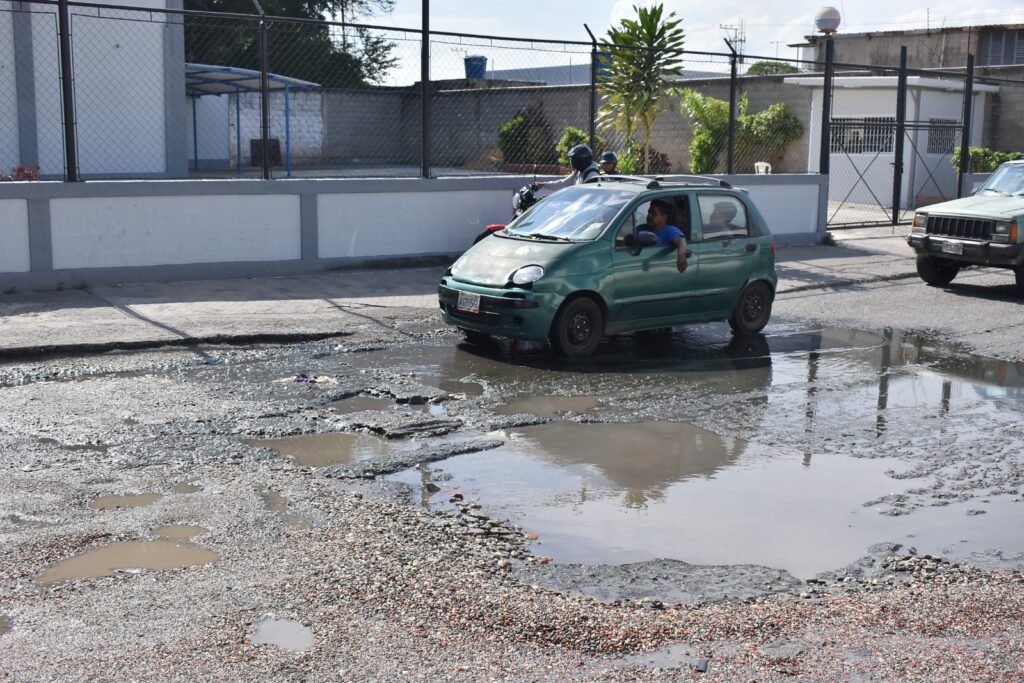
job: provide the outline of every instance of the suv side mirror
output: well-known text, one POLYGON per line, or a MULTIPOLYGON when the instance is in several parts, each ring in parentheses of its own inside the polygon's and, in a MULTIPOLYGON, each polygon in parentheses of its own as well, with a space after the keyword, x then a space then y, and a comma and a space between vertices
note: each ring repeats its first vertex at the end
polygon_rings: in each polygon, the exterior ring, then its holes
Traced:
POLYGON ((658 239, 654 232, 642 230, 637 232, 630 254, 634 256, 639 255, 644 247, 649 246, 653 246, 658 243, 658 239))

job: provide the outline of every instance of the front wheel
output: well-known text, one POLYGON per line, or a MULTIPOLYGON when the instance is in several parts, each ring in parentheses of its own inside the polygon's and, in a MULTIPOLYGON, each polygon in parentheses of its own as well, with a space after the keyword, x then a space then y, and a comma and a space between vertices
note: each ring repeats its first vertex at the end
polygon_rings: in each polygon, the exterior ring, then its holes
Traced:
POLYGON ((772 305, 772 297, 771 290, 765 282, 753 282, 743 292, 729 320, 729 324, 733 331, 742 335, 751 335, 760 332, 766 325, 770 317, 772 305))
POLYGON ((941 287, 950 284, 960 270, 960 264, 946 259, 941 259, 919 254, 916 258, 916 269, 922 280, 929 285, 941 287))
POLYGON ((1024 296, 1024 265, 1015 267, 1014 269, 1015 278, 1017 293, 1024 296))
POLYGON ((596 349, 603 335, 604 317, 600 306, 592 297, 580 296, 564 304, 555 319, 550 335, 552 345, 562 356, 572 359, 589 357, 596 349))
POLYGON ((480 345, 489 343, 493 338, 488 334, 464 328, 459 328, 468 343, 480 345))

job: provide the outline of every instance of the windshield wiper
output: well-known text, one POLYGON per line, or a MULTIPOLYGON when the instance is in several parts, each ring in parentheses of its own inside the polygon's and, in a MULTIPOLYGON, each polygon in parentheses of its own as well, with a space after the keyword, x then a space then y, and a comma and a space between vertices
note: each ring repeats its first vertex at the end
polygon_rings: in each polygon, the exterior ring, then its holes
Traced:
POLYGON ((530 233, 525 236, 535 239, 554 241, 559 241, 572 242, 572 240, 568 238, 559 236, 551 235, 540 233, 530 233))

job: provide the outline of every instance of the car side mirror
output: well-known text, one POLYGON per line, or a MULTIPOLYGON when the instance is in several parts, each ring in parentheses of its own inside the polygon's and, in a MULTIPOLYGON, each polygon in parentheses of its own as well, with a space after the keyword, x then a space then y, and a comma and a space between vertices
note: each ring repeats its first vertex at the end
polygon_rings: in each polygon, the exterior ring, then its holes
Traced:
POLYGON ((653 246, 658 243, 658 239, 654 232, 642 230, 637 232, 630 254, 634 256, 639 255, 644 247, 649 246, 653 246))

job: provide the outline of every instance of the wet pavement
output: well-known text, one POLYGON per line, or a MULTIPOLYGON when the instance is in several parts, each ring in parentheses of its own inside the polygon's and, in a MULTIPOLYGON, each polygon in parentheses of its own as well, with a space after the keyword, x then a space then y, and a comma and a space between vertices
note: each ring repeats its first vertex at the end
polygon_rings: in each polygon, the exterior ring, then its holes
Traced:
MULTIPOLYGON (((126 612, 156 586, 168 586, 167 602, 232 613, 228 640, 286 654, 320 648, 318 625, 307 617, 303 581, 357 605, 410 571, 432 566, 433 532, 444 533, 456 557, 472 557, 469 575, 486 574, 499 583, 614 600, 699 604, 789 595, 811 599, 834 587, 871 591, 951 567, 1024 569, 1024 427, 1024 361, 985 357, 936 333, 777 314, 762 336, 734 339, 722 323, 607 339, 590 361, 566 363, 541 344, 468 344, 438 322, 433 309, 366 306, 347 310, 345 328, 335 336, 298 343, 205 344, 74 357, 44 357, 0 362, 0 440, 5 476, 0 479, 0 527, 6 550, 0 566, 0 632, 37 629, 55 600, 82 600, 79 609, 115 608, 126 612), (391 514, 412 524, 408 541, 424 555, 361 555, 385 530, 391 514), (371 577, 360 588, 341 558, 362 558, 371 577), (346 529, 347 514, 371 515, 381 516, 346 529), (270 600, 270 583, 287 598, 270 600)), ((672 647, 630 665, 653 666, 659 661, 701 662, 702 652, 672 647)))

